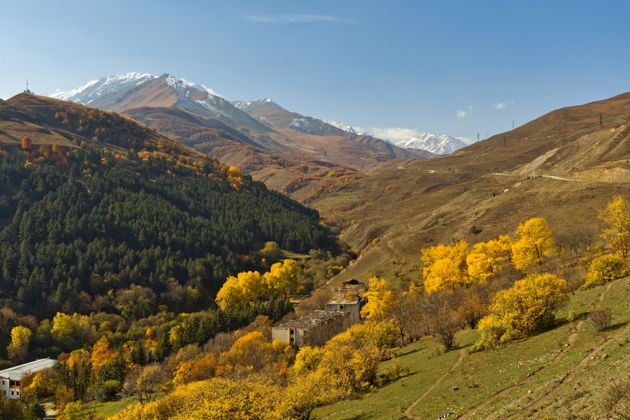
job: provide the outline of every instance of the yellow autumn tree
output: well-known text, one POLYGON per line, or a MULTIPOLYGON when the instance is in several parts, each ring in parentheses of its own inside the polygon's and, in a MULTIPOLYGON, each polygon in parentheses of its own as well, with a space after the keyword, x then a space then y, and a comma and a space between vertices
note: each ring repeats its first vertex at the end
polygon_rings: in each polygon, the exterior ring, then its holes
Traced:
POLYGON ((626 200, 620 196, 615 196, 612 201, 608 203, 606 207, 599 212, 599 219, 603 221, 606 225, 602 232, 601 237, 605 240, 605 245, 611 252, 624 258, 630 257, 630 206, 626 200))
POLYGON ((441 244, 421 251, 423 264, 422 269, 425 291, 431 293, 441 289, 453 289, 459 287, 467 287, 471 285, 471 279, 468 273, 466 259, 470 251, 470 247, 468 243, 464 241, 460 241, 455 244, 450 246, 441 244))
POLYGON ((523 279, 516 282, 511 288, 497 292, 493 297, 489 310, 489 314, 479 321, 478 328, 481 333, 481 340, 475 345, 476 349, 490 348, 509 341, 531 335, 551 325, 555 319, 555 311, 568 303, 568 286, 566 281, 552 274, 532 274, 523 279))
POLYGON ((590 264, 585 281, 581 288, 587 288, 605 283, 622 277, 628 274, 630 270, 623 258, 618 255, 612 254, 606 254, 595 258, 590 264))
POLYGON ((280 401, 274 414, 280 419, 295 420, 307 420, 311 418, 311 413, 315 408, 332 403, 339 399, 344 394, 337 388, 330 387, 329 378, 325 375, 323 371, 317 371, 304 375, 298 376, 293 383, 289 384, 283 393, 283 397, 280 401))
POLYGON ((248 304, 258 297, 263 295, 267 289, 263 276, 257 271, 240 272, 235 276, 229 276, 224 284, 217 294, 216 301, 219 307, 224 310, 231 309, 242 309, 246 308, 248 304))
POLYGON ((498 273, 511 259, 511 237, 501 235, 498 239, 491 240, 487 242, 478 243, 472 246, 472 251, 466 256, 466 262, 469 276, 477 282, 484 282, 498 273))
POLYGON ((319 364, 324 354, 324 348, 316 346, 302 346, 296 355, 295 362, 293 368, 296 374, 301 375, 311 371, 315 370, 319 364))
POLYGON ((251 303, 257 300, 264 299, 269 299, 274 297, 281 296, 286 299, 296 293, 302 274, 302 269, 295 261, 287 259, 281 262, 273 264, 268 272, 262 274, 257 271, 242 272, 235 276, 230 276, 224 284, 217 294, 216 301, 220 308, 224 310, 229 308, 234 309, 244 309, 251 303))
POLYGON ((11 331, 11 339, 10 343, 7 348, 8 356, 13 360, 17 361, 21 361, 25 359, 28 354, 28 348, 31 340, 32 334, 31 330, 25 327, 21 326, 15 326, 11 331))
POLYGON ((284 353, 289 345, 282 342, 280 346, 275 343, 268 342, 262 333, 258 331, 254 331, 239 338, 232 346, 229 351, 222 353, 219 358, 219 363, 223 371, 228 371, 238 367, 242 367, 252 370, 259 370, 268 366, 276 360, 280 354, 284 353))
POLYGON ((368 290, 365 294, 367 302, 361 310, 361 316, 366 319, 375 321, 382 320, 389 318, 391 309, 396 304, 394 292, 388 282, 384 279, 379 277, 374 276, 369 279, 368 290))
POLYGON ((102 369, 104 367, 112 361, 116 355, 116 351, 111 349, 109 341, 106 336, 102 336, 94 345, 92 349, 91 356, 90 360, 95 374, 99 376, 102 369))
POLYGON ((518 239, 513 242, 512 247, 512 257, 515 268, 521 271, 528 273, 536 268, 540 269, 550 256, 554 254, 556 250, 552 232, 544 218, 539 217, 530 219, 518 226, 516 232, 518 239))
POLYGON ((173 391, 152 402, 133 405, 119 412, 110 419, 115 420, 125 420, 129 419, 146 420, 181 420, 202 419, 225 420, 258 420, 262 419, 277 420, 282 419, 275 413, 282 395, 283 388, 261 375, 251 375, 243 379, 218 377, 209 380, 193 382, 178 387, 173 391))
POLYGON ((213 353, 208 353, 197 359, 187 360, 179 363, 175 372, 173 382, 176 385, 182 385, 187 383, 211 378, 213 376, 216 369, 216 359, 213 353))
POLYGON ((302 270, 294 260, 287 259, 282 262, 276 263, 271 266, 269 271, 263 275, 266 284, 269 290, 269 294, 282 296, 287 299, 296 293, 297 288, 299 284, 302 270))

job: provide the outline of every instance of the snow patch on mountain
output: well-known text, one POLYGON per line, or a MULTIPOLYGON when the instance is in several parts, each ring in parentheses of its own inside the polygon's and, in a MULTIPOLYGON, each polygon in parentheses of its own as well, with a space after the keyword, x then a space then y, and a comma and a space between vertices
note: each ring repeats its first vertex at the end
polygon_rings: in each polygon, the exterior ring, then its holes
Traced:
POLYGON ((233 101, 232 104, 236 107, 244 111, 250 110, 252 108, 264 105, 271 105, 280 106, 271 99, 269 98, 264 98, 256 100, 251 100, 233 101))
POLYGON ((361 135, 366 134, 358 127, 354 127, 342 122, 330 121, 324 121, 325 123, 344 131, 345 131, 352 134, 361 135))
POLYGON ((130 87, 142 84, 148 80, 155 79, 156 76, 146 73, 131 72, 129 73, 116 75, 93 80, 79 87, 66 92, 62 91, 58 91, 50 95, 53 98, 75 102, 87 105, 99 98, 108 94, 114 93, 130 87))
POLYGON ((290 128, 301 132, 309 133, 310 131, 310 125, 309 121, 305 118, 296 118, 292 120, 290 124, 290 128))
POLYGON ((202 84, 194 83, 182 78, 177 78, 169 74, 162 76, 162 81, 171 87, 181 96, 190 96, 190 89, 196 89, 196 90, 208 93, 209 96, 222 97, 218 93, 202 84))

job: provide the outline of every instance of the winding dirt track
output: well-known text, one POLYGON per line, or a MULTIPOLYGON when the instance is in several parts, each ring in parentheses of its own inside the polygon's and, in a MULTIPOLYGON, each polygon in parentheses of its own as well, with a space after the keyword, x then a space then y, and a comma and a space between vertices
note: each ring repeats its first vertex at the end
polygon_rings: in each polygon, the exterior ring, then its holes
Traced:
MULTIPOLYGON (((476 412, 486 407, 499 398, 507 394, 511 391, 523 385, 539 375, 542 372, 555 365, 561 360, 562 356, 568 352, 576 341, 585 323, 584 319, 579 321, 575 328, 567 338, 566 343, 550 363, 538 368, 519 381, 507 387, 500 390, 473 406, 469 408, 457 418, 462 419, 476 415, 476 412)), ((528 394, 522 394, 521 396, 513 400, 497 411, 486 417, 487 419, 494 418, 507 418, 500 414, 513 407, 527 397, 528 394)), ((586 357, 577 364, 563 379, 560 384, 554 387, 540 398, 529 403, 525 408, 528 408, 545 397, 559 386, 566 381, 571 372, 579 366, 584 365, 590 356, 590 352, 586 357)), ((613 283, 610 283, 600 294, 596 302, 592 306, 591 310, 600 305, 605 295, 610 289, 613 283)), ((546 381, 537 387, 536 391, 543 389, 553 382, 557 376, 546 381)))
POLYGON ((446 372, 435 382, 417 399, 405 410, 404 415, 409 419, 422 420, 410 414, 415 406, 426 398, 446 377, 454 370, 460 365, 466 354, 466 349, 461 349, 457 360, 451 367, 451 368, 446 372))

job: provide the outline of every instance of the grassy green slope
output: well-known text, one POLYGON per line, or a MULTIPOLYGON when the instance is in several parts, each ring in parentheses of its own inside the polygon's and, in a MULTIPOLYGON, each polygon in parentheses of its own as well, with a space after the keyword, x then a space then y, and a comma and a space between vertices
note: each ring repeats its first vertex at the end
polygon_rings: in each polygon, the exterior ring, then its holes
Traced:
MULTIPOLYGON (((630 295, 630 277, 603 286, 574 293, 568 306, 559 315, 560 323, 556 328, 528 339, 516 342, 500 349, 469 354, 465 351, 476 339, 477 331, 462 331, 457 338, 458 349, 439 355, 439 344, 430 338, 404 347, 398 360, 401 367, 409 369, 409 374, 358 399, 321 408, 314 413, 316 419, 402 419, 406 418, 427 419, 452 418, 490 419, 551 418, 599 419, 610 418, 599 402, 610 382, 630 373, 630 307, 627 300, 630 295), (599 305, 612 309, 612 327, 598 335, 586 319, 587 311, 599 305), (575 310, 579 317, 573 322, 562 321, 570 310, 575 310)), ((393 362, 389 361, 383 364, 383 369, 393 362)))

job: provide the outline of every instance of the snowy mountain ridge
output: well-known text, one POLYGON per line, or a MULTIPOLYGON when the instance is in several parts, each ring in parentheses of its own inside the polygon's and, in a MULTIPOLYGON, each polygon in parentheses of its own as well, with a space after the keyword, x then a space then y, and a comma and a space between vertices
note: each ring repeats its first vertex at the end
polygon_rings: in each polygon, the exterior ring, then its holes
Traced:
POLYGON ((130 72, 128 73, 104 77, 90 81, 79 87, 68 91, 57 91, 49 96, 57 99, 76 102, 86 105, 105 95, 117 92, 124 89, 141 84, 157 77, 147 73, 130 72))
POLYGON ((471 142, 469 139, 462 137, 456 137, 445 134, 421 133, 416 137, 400 140, 393 142, 399 147, 411 149, 421 149, 429 151, 433 153, 442 155, 446 154, 450 154, 464 147, 468 146, 471 142))
POLYGON ((362 130, 357 127, 353 127, 348 124, 342 122, 332 121, 328 121, 324 120, 325 123, 344 131, 354 134, 361 135, 365 134, 362 130))

